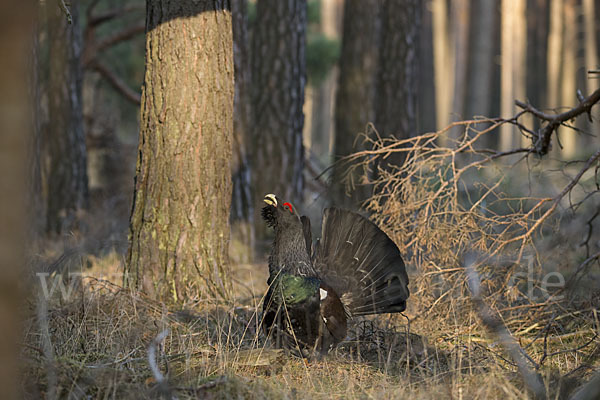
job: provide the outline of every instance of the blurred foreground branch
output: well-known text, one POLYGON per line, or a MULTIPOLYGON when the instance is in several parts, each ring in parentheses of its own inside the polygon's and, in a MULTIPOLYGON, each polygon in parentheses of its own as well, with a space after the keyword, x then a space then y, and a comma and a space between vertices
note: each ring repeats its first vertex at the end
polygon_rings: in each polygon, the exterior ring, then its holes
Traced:
POLYGON ((540 375, 528 366, 527 361, 531 359, 519 345, 503 322, 498 313, 493 311, 483 300, 481 296, 481 280, 474 266, 475 262, 475 257, 472 253, 465 256, 464 264, 465 270, 473 302, 476 310, 482 322, 486 327, 490 331, 496 336, 503 347, 515 363, 524 382, 527 387, 533 394, 536 399, 546 399, 546 390, 542 379, 540 375))

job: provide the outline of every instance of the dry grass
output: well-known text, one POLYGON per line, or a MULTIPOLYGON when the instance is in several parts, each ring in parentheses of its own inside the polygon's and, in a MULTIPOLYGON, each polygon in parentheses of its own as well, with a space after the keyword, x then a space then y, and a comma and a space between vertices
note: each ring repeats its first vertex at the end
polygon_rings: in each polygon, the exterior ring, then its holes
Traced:
MULTIPOLYGON (((188 298, 184 304, 169 307, 120 287, 121 252, 89 252, 82 244, 72 257, 44 270, 57 273, 82 269, 84 274, 64 279, 75 288, 68 299, 56 292, 47 302, 32 301, 25 327, 24 348, 25 367, 24 388, 29 398, 57 397, 62 398, 145 398, 156 395, 184 398, 394 398, 521 399, 529 397, 512 358, 480 321, 472 301, 463 266, 462 252, 474 250, 486 256, 476 267, 482 278, 482 299, 498 316, 529 357, 529 367, 540 374, 550 398, 563 398, 588 379, 600 360, 600 327, 597 311, 600 301, 597 266, 599 246, 598 224, 593 217, 598 207, 593 196, 596 180, 592 167, 571 184, 585 163, 556 164, 529 160, 511 164, 498 162, 494 154, 480 150, 479 140, 496 128, 477 130, 478 122, 464 122, 468 135, 443 147, 438 145, 441 132, 398 143, 374 139, 372 151, 354 156, 352 168, 365 168, 368 177, 374 161, 393 151, 407 152, 407 161, 403 170, 380 171, 372 182, 379 190, 367 205, 378 222, 400 246, 409 267, 411 294, 406 320, 401 314, 355 321, 347 340, 326 358, 308 362, 272 349, 258 333, 267 269, 266 265, 232 265, 235 298, 226 301, 198 296, 188 298), (168 378, 165 383, 157 382, 148 357, 150 344, 167 328, 168 336, 156 348, 158 369, 168 378), (561 272, 571 285, 546 293, 541 290, 543 276, 549 272, 561 272)), ((59 259, 60 246, 48 244, 43 258, 59 259)))

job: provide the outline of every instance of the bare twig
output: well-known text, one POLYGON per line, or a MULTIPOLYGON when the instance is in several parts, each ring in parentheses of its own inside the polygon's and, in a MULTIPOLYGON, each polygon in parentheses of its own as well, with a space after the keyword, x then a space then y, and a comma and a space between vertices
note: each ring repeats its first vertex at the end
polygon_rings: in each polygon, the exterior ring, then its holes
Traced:
POLYGON ((491 332, 495 334, 504 348, 516 364, 525 384, 535 397, 541 399, 546 399, 546 390, 540 375, 530 368, 527 364, 527 359, 531 360, 512 336, 496 312, 493 312, 482 299, 481 294, 481 285, 479 275, 475 269, 475 254, 469 254, 465 256, 465 271, 471 292, 474 305, 482 322, 491 332))
POLYGON ((133 90, 119 77, 112 71, 101 62, 96 60, 92 64, 94 69, 98 72, 120 93, 128 100, 134 104, 138 106, 141 102, 141 95, 137 92, 133 90))
POLYGON ((89 25, 95 27, 101 24, 109 21, 119 16, 123 16, 127 13, 134 11, 141 11, 145 9, 145 5, 135 5, 131 6, 109 10, 96 15, 89 15, 89 25))
POLYGON ((139 34, 144 33, 145 29, 145 24, 139 24, 125 29, 104 39, 97 44, 95 49, 97 53, 98 52, 105 50, 105 49, 123 41, 126 41, 139 34))

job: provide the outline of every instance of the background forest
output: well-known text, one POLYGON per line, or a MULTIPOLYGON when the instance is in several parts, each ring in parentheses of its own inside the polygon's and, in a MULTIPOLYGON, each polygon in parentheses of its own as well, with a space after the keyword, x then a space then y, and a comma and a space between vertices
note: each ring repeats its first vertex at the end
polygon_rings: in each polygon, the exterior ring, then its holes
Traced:
POLYGON ((600 398, 600 270, 600 123, 599 0, 215 0, 48 0, 22 5, 13 0, 0 7, 12 19, 1 28, 2 134, 3 194, 1 324, 20 328, 6 331, 0 345, 2 386, 7 396, 33 398, 355 398, 600 398), (272 237, 259 215, 265 193, 275 193, 313 220, 313 236, 319 238, 321 211, 330 204, 359 211, 379 225, 399 246, 411 281, 407 312, 355 321, 346 341, 324 359, 307 362, 275 349, 261 337, 259 328, 267 275, 266 261, 272 237), (18 375, 5 365, 20 365, 18 375))

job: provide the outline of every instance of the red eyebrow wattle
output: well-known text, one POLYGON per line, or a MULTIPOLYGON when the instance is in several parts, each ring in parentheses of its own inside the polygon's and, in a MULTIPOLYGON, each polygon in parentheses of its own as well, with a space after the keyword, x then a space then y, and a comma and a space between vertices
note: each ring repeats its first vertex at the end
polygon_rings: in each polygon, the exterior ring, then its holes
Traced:
POLYGON ((293 210, 292 205, 288 202, 284 202, 286 203, 283 203, 284 208, 286 206, 288 206, 291 212, 293 212, 293 210))

